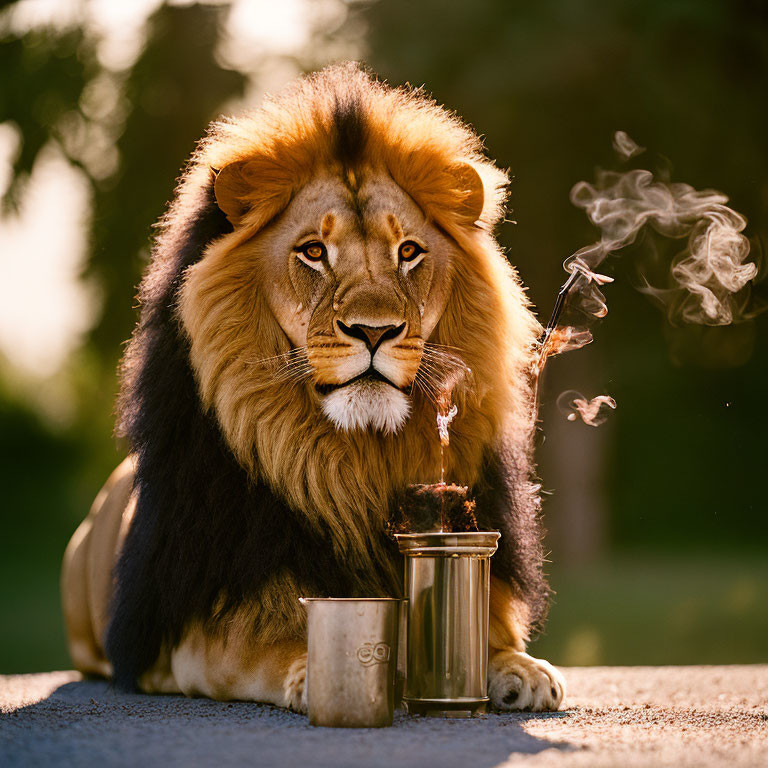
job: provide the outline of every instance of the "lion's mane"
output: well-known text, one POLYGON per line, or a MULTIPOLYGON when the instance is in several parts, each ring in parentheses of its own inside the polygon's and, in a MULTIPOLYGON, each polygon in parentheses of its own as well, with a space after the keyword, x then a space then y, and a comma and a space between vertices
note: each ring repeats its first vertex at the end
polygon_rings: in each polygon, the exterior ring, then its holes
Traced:
POLYGON ((136 455, 136 511, 117 566, 106 648, 117 685, 131 687, 162 653, 178 643, 190 621, 199 620, 213 632, 223 628, 235 609, 251 605, 252 632, 270 640, 303 634, 298 594, 337 596, 400 594, 399 558, 384 529, 392 496, 407 483, 436 481, 439 464, 433 407, 416 402, 413 416, 398 435, 336 431, 300 391, 269 385, 243 362, 248 332, 257 332, 265 349, 277 354, 289 348, 257 285, 249 305, 227 302, 232 286, 247 278, 228 252, 257 232, 286 206, 292 193, 321 168, 368 166, 385 170, 460 247, 466 258, 453 277, 453 292, 432 340, 461 348, 476 386, 460 397, 461 412, 453 430, 448 477, 475 487, 478 522, 503 534, 492 569, 527 606, 532 626, 543 621, 549 596, 542 568, 537 486, 532 483, 530 355, 538 328, 517 278, 490 234, 502 211, 506 176, 483 156, 480 141, 470 129, 418 90, 388 88, 354 65, 341 65, 302 79, 253 113, 214 125, 191 160, 164 219, 139 294, 142 314, 123 361, 118 430, 136 455), (243 216, 234 229, 214 198, 216 171, 246 158, 253 175, 241 200, 243 216), (479 222, 467 221, 463 189, 451 170, 459 163, 470 163, 484 180, 485 202, 479 222), (207 271, 205 290, 193 306, 184 300, 184 278, 195 265, 207 271))

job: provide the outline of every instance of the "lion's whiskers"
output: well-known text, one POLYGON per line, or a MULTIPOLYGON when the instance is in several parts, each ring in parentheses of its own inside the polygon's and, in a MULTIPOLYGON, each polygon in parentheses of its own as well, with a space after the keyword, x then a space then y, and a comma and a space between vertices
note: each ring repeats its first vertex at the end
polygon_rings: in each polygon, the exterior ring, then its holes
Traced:
POLYGON ((273 363, 282 363, 289 364, 299 359, 307 359, 307 347, 303 346, 294 348, 288 351, 256 360, 245 360, 246 364, 256 366, 262 365, 267 366, 273 363))
POLYGON ((414 384, 423 392, 427 399, 434 403, 437 403, 437 394, 431 385, 421 376, 418 373, 414 380, 414 384))
POLYGON ((297 359, 282 366, 275 376, 274 381, 281 382, 292 381, 296 383, 310 378, 314 371, 313 367, 307 359, 297 358, 297 359))
POLYGON ((422 350, 422 358, 413 383, 418 386, 429 400, 437 406, 447 391, 452 390, 458 382, 465 378, 471 372, 458 353, 458 348, 446 345, 442 345, 426 342, 422 350))
POLYGON ((456 346, 452 345, 441 344, 433 342, 424 342, 424 349, 443 350, 451 350, 457 352, 462 352, 461 348, 456 346))
POLYGON ((414 383, 417 384, 427 397, 436 404, 439 393, 439 387, 438 382, 434 380, 432 372, 425 368, 420 367, 414 379, 414 383))
POLYGON ((437 389, 443 377, 443 372, 430 366, 426 363, 420 368, 420 372, 424 379, 431 384, 437 389))
POLYGON ((426 356, 422 358, 421 367, 432 374, 437 378, 445 380, 459 376, 467 372, 468 368, 457 358, 437 358, 426 356))
POLYGON ((422 361, 427 365, 431 365, 434 369, 445 370, 459 370, 466 367, 455 358, 446 358, 430 355, 423 355, 422 361))
POLYGON ((458 353, 458 348, 449 348, 453 351, 447 351, 444 349, 430 343, 425 343, 422 354, 430 360, 434 362, 440 361, 449 367, 458 370, 468 370, 466 365, 458 353))
POLYGON ((290 383, 295 384, 310 379, 314 373, 314 369, 308 358, 307 346, 301 346, 279 354, 255 360, 245 360, 247 365, 274 369, 272 380, 276 383, 290 383))
MULTIPOLYGON (((469 371, 459 354, 459 347, 426 342, 422 349, 421 361, 411 388, 418 387, 429 400, 436 404, 442 392, 451 387, 469 371)), ((315 371, 308 358, 307 346, 302 346, 274 355, 254 360, 245 361, 247 365, 274 369, 272 380, 280 384, 286 383, 297 384, 311 379, 315 371)))

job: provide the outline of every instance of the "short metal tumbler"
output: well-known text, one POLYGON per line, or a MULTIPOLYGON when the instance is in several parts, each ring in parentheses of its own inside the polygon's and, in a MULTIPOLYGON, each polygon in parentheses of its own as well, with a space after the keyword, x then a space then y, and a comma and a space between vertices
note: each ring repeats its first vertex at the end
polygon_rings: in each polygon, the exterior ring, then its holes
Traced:
POLYGON ((386 598, 337 599, 333 598, 300 598, 307 609, 308 633, 307 694, 310 725, 333 727, 384 727, 392 725, 395 702, 395 684, 401 600, 386 598))
POLYGON ((490 567, 490 557, 497 550, 498 532, 463 532, 455 533, 397 534, 400 551, 405 555, 406 594, 408 599, 407 668, 404 700, 410 713, 441 716, 466 717, 484 711, 488 700, 487 685, 490 567))

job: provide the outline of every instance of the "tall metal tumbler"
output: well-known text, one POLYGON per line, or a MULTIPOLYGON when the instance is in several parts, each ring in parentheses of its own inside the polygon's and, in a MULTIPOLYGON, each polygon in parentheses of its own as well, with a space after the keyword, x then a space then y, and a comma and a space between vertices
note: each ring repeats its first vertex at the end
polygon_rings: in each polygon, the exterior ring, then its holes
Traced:
POLYGON ((300 598, 307 610, 308 636, 307 694, 310 725, 342 727, 384 727, 392 725, 395 702, 395 684, 401 600, 386 598, 300 598))
POLYGON ((490 558, 497 548, 499 532, 474 532, 442 533, 397 534, 400 551, 405 555, 406 594, 408 601, 406 686, 404 700, 410 713, 441 716, 466 717, 484 711, 488 701, 487 682, 490 571, 490 558))

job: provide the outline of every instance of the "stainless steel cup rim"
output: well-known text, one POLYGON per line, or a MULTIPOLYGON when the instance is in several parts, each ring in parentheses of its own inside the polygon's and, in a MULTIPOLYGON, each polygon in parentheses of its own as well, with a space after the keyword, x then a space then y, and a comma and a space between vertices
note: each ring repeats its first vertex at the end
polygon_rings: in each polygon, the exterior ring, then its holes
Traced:
POLYGON ((302 605, 306 605, 310 603, 345 603, 364 602, 395 603, 404 602, 404 598, 391 598, 387 597, 369 598, 331 598, 309 597, 300 597, 299 601, 302 605))
POLYGON ((500 535, 499 531, 479 531, 475 532, 436 532, 401 534, 395 534, 401 554, 407 555, 436 556, 471 555, 490 556, 496 551, 500 535))

